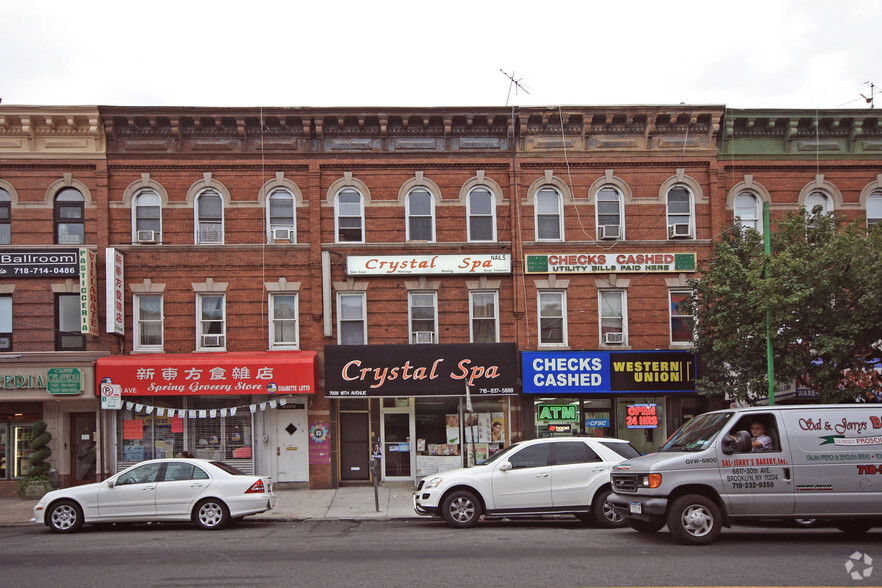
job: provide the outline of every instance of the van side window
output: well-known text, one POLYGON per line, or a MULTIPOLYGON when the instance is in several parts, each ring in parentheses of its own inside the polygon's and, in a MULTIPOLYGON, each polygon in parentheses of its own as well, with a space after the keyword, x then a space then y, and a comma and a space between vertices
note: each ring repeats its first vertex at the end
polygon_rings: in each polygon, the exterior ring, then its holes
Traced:
POLYGON ((750 436, 751 447, 750 452, 772 452, 781 450, 778 432, 775 419, 772 414, 762 414, 761 413, 747 415, 741 418, 738 422, 731 430, 729 434, 734 437, 737 432, 742 431, 746 431, 750 436))

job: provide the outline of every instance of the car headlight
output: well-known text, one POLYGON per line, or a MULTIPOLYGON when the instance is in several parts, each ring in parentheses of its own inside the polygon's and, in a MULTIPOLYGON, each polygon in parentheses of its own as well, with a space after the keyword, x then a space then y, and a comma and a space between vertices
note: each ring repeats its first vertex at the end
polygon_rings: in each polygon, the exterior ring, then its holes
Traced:
POLYGON ((662 478, 662 474, 649 474, 642 476, 640 482, 641 482, 640 486, 646 488, 658 488, 661 484, 662 478))
POLYGON ((423 484, 423 489, 429 489, 437 487, 442 483, 443 479, 439 476, 435 476, 423 484))

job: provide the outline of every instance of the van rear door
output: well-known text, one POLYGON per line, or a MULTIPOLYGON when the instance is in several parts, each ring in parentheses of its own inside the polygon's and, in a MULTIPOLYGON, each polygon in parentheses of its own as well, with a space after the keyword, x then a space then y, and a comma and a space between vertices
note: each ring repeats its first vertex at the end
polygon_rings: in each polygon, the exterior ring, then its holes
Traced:
POLYGON ((791 450, 785 435, 780 434, 782 429, 776 412, 749 412, 734 421, 734 425, 716 440, 721 455, 720 470, 723 498, 727 500, 730 514, 736 516, 773 515, 791 515, 795 507, 791 450), (722 445, 726 438, 741 430, 750 432, 755 423, 764 424, 767 434, 772 440, 772 449, 767 451, 751 451, 726 455, 722 453, 722 445))

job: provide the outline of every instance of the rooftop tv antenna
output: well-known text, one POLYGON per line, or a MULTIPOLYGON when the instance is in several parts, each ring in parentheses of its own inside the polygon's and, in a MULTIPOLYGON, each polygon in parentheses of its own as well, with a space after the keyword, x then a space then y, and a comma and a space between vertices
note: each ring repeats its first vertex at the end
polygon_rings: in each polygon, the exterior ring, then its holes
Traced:
POLYGON ((875 85, 872 81, 868 81, 864 83, 870 87, 869 97, 864 95, 865 94, 860 94, 863 99, 870 105, 870 109, 874 109, 874 95, 879 91, 875 90, 875 85))
POLYGON ((517 95, 519 90, 525 92, 523 93, 530 94, 526 87, 521 84, 523 78, 515 79, 515 72, 513 71, 511 75, 504 71, 503 69, 498 70, 505 75, 510 81, 510 85, 506 101, 506 107, 508 104, 512 88, 513 86, 517 95))

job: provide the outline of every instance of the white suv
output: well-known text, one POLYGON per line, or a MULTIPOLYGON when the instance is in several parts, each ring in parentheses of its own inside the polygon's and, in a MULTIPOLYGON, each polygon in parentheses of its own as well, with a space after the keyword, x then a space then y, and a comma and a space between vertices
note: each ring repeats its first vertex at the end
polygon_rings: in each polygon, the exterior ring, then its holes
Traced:
POLYGON ((613 512, 605 503, 610 491, 610 470, 613 464, 641 455, 625 440, 598 437, 559 437, 529 440, 513 444, 493 455, 482 465, 451 470, 428 477, 421 481, 413 497, 414 509, 420 515, 441 516, 451 527, 462 528, 474 526, 481 517, 505 517, 556 514, 573 514, 584 522, 595 521, 603 527, 622 527, 625 523, 623 517, 613 512))

